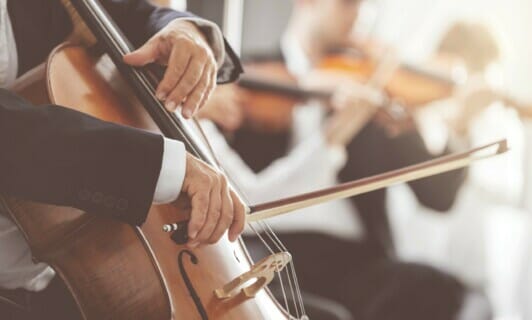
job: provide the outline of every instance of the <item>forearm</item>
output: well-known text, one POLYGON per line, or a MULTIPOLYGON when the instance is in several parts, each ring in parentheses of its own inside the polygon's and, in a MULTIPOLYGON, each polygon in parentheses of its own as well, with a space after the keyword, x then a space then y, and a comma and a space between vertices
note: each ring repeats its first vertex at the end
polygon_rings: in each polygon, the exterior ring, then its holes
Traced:
POLYGON ((202 32, 210 46, 218 63, 219 69, 217 79, 219 83, 222 83, 234 81, 242 71, 239 59, 225 40, 220 29, 213 23, 207 20, 197 17, 190 13, 176 11, 169 8, 156 6, 145 0, 104 0, 102 4, 119 27, 133 44, 137 48, 166 26, 172 21, 176 19, 185 19, 195 24, 198 30, 202 32))
POLYGON ((0 154, 0 192, 27 199, 58 205, 71 206, 93 213, 105 215, 133 224, 142 224, 151 205, 156 184, 160 172, 163 150, 163 139, 158 135, 101 121, 81 113, 58 106, 50 105, 35 107, 6 90, 0 90, 0 146, 3 150, 0 154))
MULTIPOLYGON (((438 211, 446 211, 451 208, 464 181, 467 173, 467 169, 459 169, 453 171, 414 181, 409 183, 417 198, 423 205, 438 211)), ((397 138, 391 144, 391 148, 396 156, 396 167, 402 167, 430 160, 436 158, 426 148, 418 132, 411 132, 397 138)), ((447 148, 440 156, 450 153, 447 148)))
POLYGON ((192 17, 192 14, 185 12, 180 12, 167 8, 156 6, 145 0, 102 0, 101 3, 118 26, 125 34, 135 47, 140 46, 156 33, 167 25, 171 21, 178 18, 187 17, 192 17))

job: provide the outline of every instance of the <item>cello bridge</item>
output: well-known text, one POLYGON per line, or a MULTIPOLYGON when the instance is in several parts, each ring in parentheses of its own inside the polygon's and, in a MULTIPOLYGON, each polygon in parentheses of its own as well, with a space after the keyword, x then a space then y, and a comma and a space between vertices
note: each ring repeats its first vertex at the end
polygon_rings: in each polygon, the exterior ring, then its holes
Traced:
POLYGON ((220 299, 227 299, 235 296, 242 292, 247 298, 253 297, 273 280, 276 271, 278 272, 284 269, 287 264, 291 261, 292 258, 289 252, 282 252, 273 254, 264 258, 252 266, 249 271, 245 272, 228 283, 221 288, 214 291, 215 296, 220 299), (255 281, 246 287, 246 284, 255 279, 255 281))

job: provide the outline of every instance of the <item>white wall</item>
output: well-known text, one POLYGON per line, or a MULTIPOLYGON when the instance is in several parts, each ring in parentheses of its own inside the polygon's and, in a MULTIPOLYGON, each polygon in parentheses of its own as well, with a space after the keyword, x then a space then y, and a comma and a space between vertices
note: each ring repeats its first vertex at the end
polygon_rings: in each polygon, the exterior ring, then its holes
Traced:
POLYGON ((289 17, 292 5, 292 1, 286 0, 244 0, 244 18, 243 29, 242 50, 243 54, 252 54, 271 53, 278 49, 280 36, 285 27, 289 17))
POLYGON ((532 0, 392 0, 373 0, 379 13, 375 31, 377 37, 395 45, 396 49, 407 59, 413 59, 425 57, 434 47, 439 37, 454 20, 461 19, 469 19, 483 22, 491 27, 498 35, 502 42, 504 51, 503 71, 505 82, 512 93, 532 101, 532 0))

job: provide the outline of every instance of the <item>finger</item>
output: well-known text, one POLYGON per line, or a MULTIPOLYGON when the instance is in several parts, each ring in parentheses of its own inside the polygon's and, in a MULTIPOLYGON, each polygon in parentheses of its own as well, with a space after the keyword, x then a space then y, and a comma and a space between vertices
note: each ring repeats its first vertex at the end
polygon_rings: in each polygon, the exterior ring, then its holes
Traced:
MULTIPOLYGON (((185 98, 191 98, 196 104, 202 96, 197 97, 191 96, 193 89, 197 86, 203 75, 203 71, 205 67, 204 61, 196 58, 192 58, 189 63, 182 77, 172 89, 167 98, 167 109, 171 109, 171 107, 176 106, 182 103, 185 98)), ((192 114, 191 110, 183 108, 183 116, 186 118, 190 118, 192 114)))
POLYGON ((232 191, 230 191, 231 197, 233 201, 233 220, 231 226, 230 226, 228 235, 231 242, 234 242, 242 232, 243 232, 246 220, 246 212, 244 206, 236 194, 232 191))
POLYGON ((194 241, 199 231, 203 226, 205 224, 208 211, 209 195, 208 189, 200 188, 203 189, 197 192, 198 193, 188 194, 191 198, 191 205, 192 207, 190 220, 188 226, 188 236, 190 241, 194 241))
POLYGON ((190 243, 190 246, 193 247, 207 242, 218 223, 220 217, 221 203, 221 187, 219 181, 216 181, 210 190, 209 204, 208 209, 206 220, 203 226, 200 230, 195 240, 190 243))
POLYGON ((195 114, 199 109, 201 109, 210 96, 211 94, 213 83, 212 85, 210 72, 204 72, 204 74, 196 86, 188 96, 183 104, 183 115, 188 118, 195 114))
POLYGON ((202 76, 196 85, 186 97, 184 102, 182 104, 182 113, 185 118, 191 118, 199 109, 206 93, 207 83, 208 81, 206 76, 202 76))
POLYGON ((211 97, 213 93, 217 86, 216 81, 216 70, 212 67, 212 71, 207 74, 207 83, 206 88, 201 101, 198 109, 201 109, 207 102, 211 97))
POLYGON ((134 66, 143 66, 147 64, 155 62, 158 59, 159 55, 158 41, 148 41, 148 42, 136 50, 128 54, 124 55, 123 60, 125 63, 134 66))
MULTIPOLYGON (((165 100, 171 92, 176 86, 185 73, 187 69, 191 59, 191 53, 187 50, 182 50, 176 46, 172 50, 165 73, 162 79, 157 88, 156 94, 158 99, 165 100)), ((175 104, 175 106, 168 106, 167 102, 167 107, 170 111, 174 110, 178 103, 175 104)))
POLYGON ((218 223, 209 239, 209 243, 213 244, 219 241, 225 232, 231 224, 233 220, 233 202, 229 190, 226 179, 222 178, 221 199, 222 204, 221 207, 221 214, 218 223))

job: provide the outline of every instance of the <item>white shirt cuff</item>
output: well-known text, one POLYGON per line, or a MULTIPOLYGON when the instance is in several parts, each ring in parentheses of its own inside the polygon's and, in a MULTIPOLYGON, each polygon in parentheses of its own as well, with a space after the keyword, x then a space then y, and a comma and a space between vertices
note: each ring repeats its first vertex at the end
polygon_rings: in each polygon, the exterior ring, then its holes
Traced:
POLYGON ((176 200, 181 191, 185 175, 186 167, 186 152, 184 144, 180 141, 164 138, 164 145, 161 169, 155 190, 153 202, 157 204, 169 203, 176 200))
POLYGON ((223 35, 219 27, 215 23, 201 18, 195 17, 185 17, 179 18, 193 23, 200 29, 204 32, 208 33, 206 37, 215 57, 219 69, 223 65, 225 58, 225 47, 223 35))

